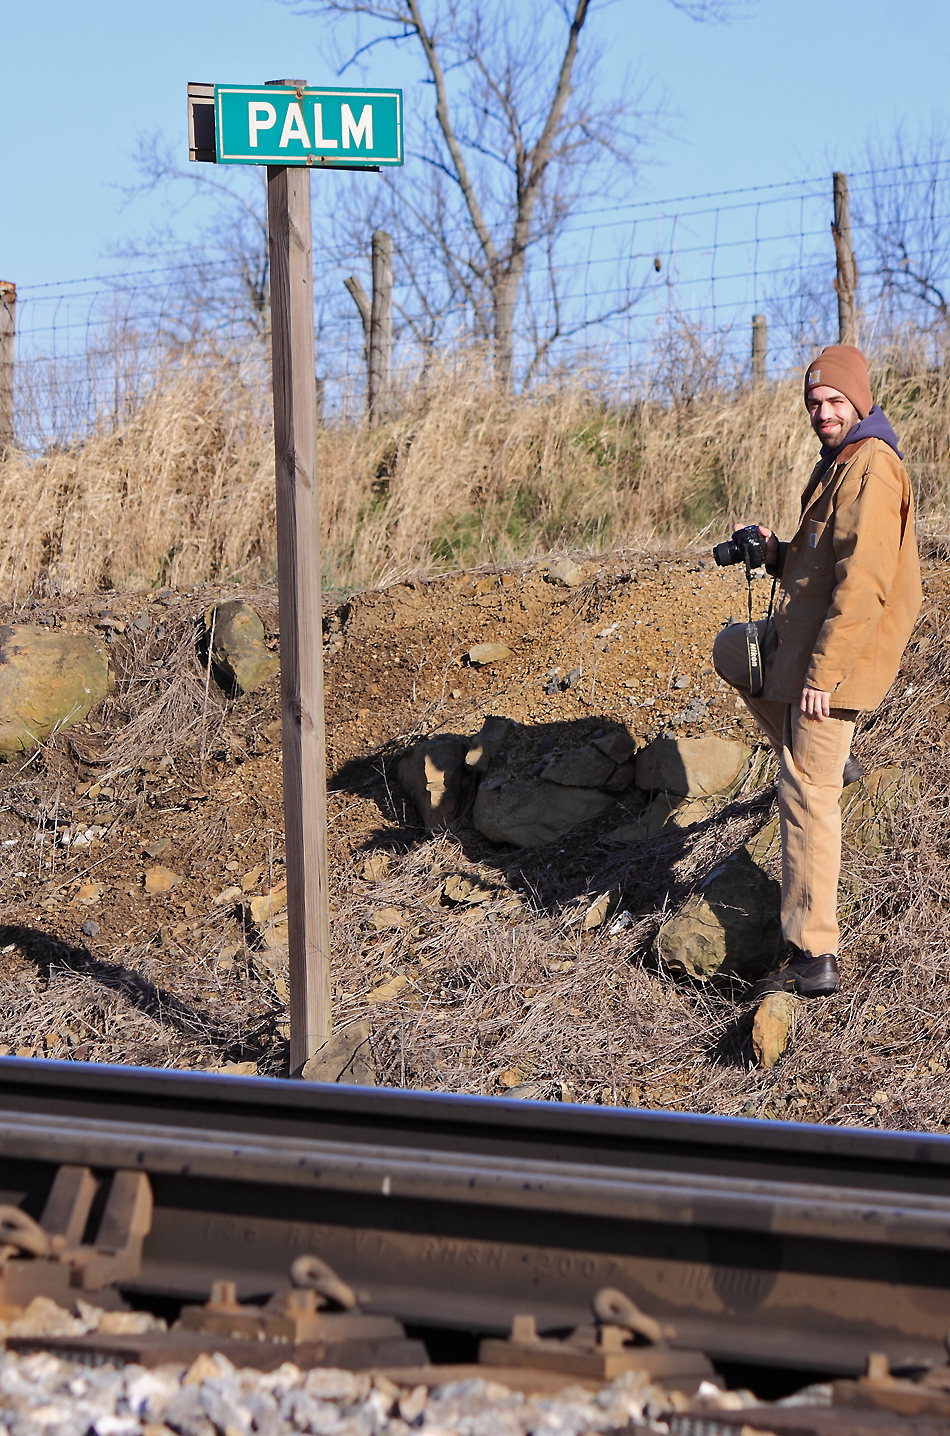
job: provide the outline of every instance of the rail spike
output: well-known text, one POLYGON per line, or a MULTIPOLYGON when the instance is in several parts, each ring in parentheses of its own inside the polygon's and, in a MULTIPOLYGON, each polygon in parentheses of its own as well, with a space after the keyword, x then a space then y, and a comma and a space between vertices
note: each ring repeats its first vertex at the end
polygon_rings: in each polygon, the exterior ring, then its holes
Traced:
POLYGON ((343 1310, 355 1310, 359 1304, 354 1290, 343 1282, 323 1259, 313 1254, 298 1256, 291 1265, 290 1276, 293 1287, 312 1290, 336 1304, 343 1310))
POLYGON ((2 1204, 0 1208, 0 1263, 25 1253, 37 1258, 46 1258, 50 1253, 50 1237, 40 1224, 26 1212, 14 1205, 2 1204))
POLYGON ((650 1345, 663 1346, 670 1339, 675 1337, 675 1328, 664 1326, 641 1311, 625 1293, 615 1288, 603 1288, 593 1295, 591 1306, 598 1323, 620 1327, 643 1338, 650 1345))

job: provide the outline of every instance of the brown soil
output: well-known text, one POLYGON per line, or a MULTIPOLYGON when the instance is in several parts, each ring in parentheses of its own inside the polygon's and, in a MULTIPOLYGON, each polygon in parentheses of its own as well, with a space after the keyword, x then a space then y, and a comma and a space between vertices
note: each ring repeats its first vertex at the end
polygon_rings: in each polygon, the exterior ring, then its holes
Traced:
MULTIPOLYGON (((709 706, 701 725, 677 724, 677 734, 716 732, 756 742, 755 730, 708 663, 713 634, 730 617, 745 617, 744 576, 689 557, 621 554, 588 565, 588 581, 571 591, 549 581, 544 566, 403 583, 328 607, 325 626, 335 1024, 369 1017, 381 1083, 500 1094, 510 1087, 538 1097, 896 1126, 935 1127, 950 1116, 944 1071, 950 1057, 946 1012, 948 876, 947 870, 945 624, 950 595, 941 554, 929 562, 927 606, 896 693, 856 741, 862 759, 916 769, 925 797, 896 815, 884 849, 846 852, 845 985, 838 997, 802 1007, 789 1055, 771 1072, 749 1069, 751 1013, 731 979, 692 985, 655 969, 649 950, 658 922, 713 866, 771 819, 773 788, 747 786, 698 827, 620 846, 604 840, 643 804, 636 792, 553 848, 516 851, 488 843, 463 814, 450 834, 428 835, 395 786, 395 758, 419 734, 477 731, 488 713, 515 720, 501 760, 521 770, 621 723, 642 741, 665 729, 697 695, 709 706), (609 889, 621 920, 585 934, 581 921, 592 899, 609 889), (504 641, 512 656, 480 670, 464 661, 472 644, 504 641), (446 898, 445 880, 458 873, 490 893, 475 906, 446 898), (545 685, 578 670, 575 686, 546 695, 545 685), (383 877, 368 877, 367 858, 388 856, 383 877)), ((275 590, 229 588, 39 600, 16 620, 111 632, 116 691, 89 720, 0 771, 0 868, 5 890, 0 1039, 18 1054, 211 1069, 236 1062, 270 1075, 287 1075, 287 983, 281 928, 250 912, 251 899, 279 889, 284 875, 278 685, 230 701, 207 676, 197 637, 208 602, 240 593, 255 605, 276 645, 275 590), (161 864, 181 879, 165 894, 146 893, 145 871, 161 864)), ((757 584, 756 613, 767 605, 768 586, 757 584)))

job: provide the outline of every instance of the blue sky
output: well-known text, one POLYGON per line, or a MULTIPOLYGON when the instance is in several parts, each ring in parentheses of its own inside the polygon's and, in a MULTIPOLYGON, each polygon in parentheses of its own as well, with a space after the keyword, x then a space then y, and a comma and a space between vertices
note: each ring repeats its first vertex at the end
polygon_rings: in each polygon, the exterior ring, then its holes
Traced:
MULTIPOLYGON (((5 77, 2 128, 6 195, 0 225, 0 276, 27 286, 99 272, 110 242, 133 237, 162 215, 160 199, 125 206, 118 188, 134 179, 131 152, 137 134, 158 129, 185 147, 185 88, 188 80, 257 81, 290 74, 327 82, 334 74, 325 29, 273 0, 164 0, 160 6, 117 0, 12 0, 4 16, 5 77)), ((945 0, 829 0, 814 6, 767 0, 738 9, 729 25, 697 25, 663 0, 616 0, 593 19, 590 38, 605 42, 612 71, 634 70, 652 98, 666 107, 665 133, 656 136, 630 198, 645 199, 796 179, 854 163, 869 133, 886 137, 898 124, 912 128, 947 119, 950 66, 950 7, 945 0)), ((371 71, 374 81, 409 82, 406 104, 428 98, 412 87, 406 59, 382 50, 371 71)))

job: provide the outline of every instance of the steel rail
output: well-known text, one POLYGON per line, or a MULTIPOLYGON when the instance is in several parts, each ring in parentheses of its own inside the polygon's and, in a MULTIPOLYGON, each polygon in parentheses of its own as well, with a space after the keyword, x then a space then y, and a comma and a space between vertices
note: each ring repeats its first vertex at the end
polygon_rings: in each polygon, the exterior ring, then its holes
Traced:
POLYGON ((611 1172, 592 1164, 466 1156, 408 1148, 393 1150, 377 1145, 255 1136, 236 1141, 232 1135, 210 1131, 195 1137, 193 1129, 168 1127, 158 1135, 131 1124, 15 1115, 0 1119, 0 1152, 6 1156, 224 1180, 249 1181, 414 1200, 436 1200, 641 1221, 671 1223, 950 1251, 950 1199, 879 1193, 871 1200, 860 1189, 735 1178, 611 1172))
POLYGON ((247 1299, 286 1285, 289 1262, 304 1251, 317 1251, 351 1284, 370 1291, 370 1309, 418 1322, 503 1332, 518 1311, 534 1312, 541 1329, 565 1328, 585 1319, 596 1289, 621 1286, 646 1312, 676 1327, 675 1345, 699 1347, 715 1357, 857 1373, 871 1350, 887 1351, 893 1362, 938 1360, 950 1318, 950 1140, 944 1137, 310 1084, 0 1058, 0 1196, 37 1216, 60 1163, 87 1165, 99 1172, 133 1168, 149 1173, 155 1206, 140 1276, 130 1290, 205 1298, 212 1280, 229 1277, 247 1299))

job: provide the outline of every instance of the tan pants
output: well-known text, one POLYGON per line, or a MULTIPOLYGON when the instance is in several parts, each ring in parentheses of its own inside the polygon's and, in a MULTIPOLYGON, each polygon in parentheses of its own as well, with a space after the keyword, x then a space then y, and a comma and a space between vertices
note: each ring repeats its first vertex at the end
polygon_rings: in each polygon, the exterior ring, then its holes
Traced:
MULTIPOLYGON (((818 720, 804 716, 797 706, 774 702, 750 695, 744 624, 721 629, 714 642, 713 661, 719 675, 737 690, 779 758, 778 797, 782 853, 782 929, 785 940, 812 956, 837 952, 839 933, 836 913, 841 854, 840 799, 843 769, 849 755, 857 713, 851 710, 832 709, 830 718, 818 720)), ((775 649, 774 626, 757 623, 766 675, 775 649)))

